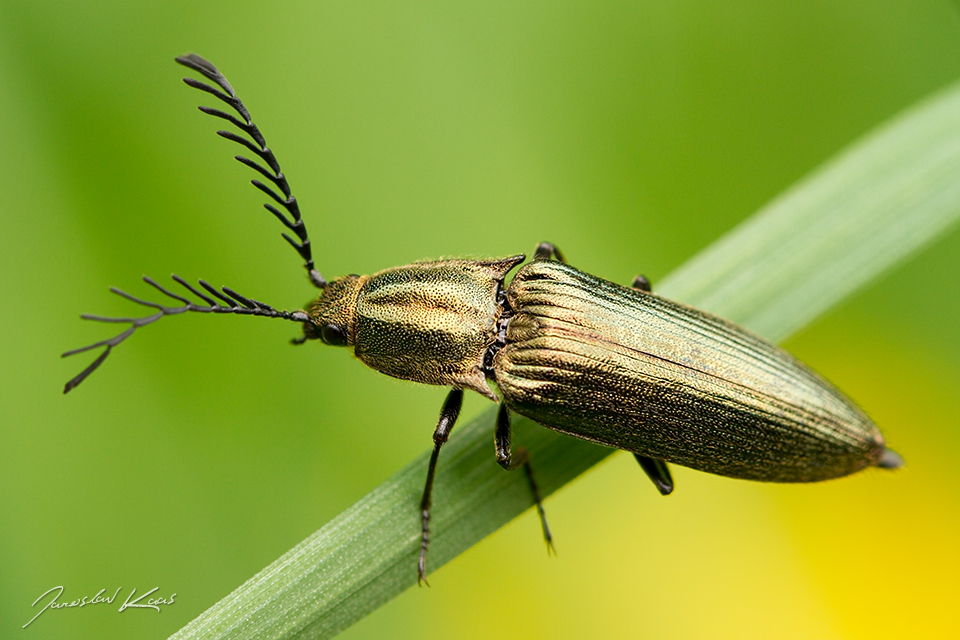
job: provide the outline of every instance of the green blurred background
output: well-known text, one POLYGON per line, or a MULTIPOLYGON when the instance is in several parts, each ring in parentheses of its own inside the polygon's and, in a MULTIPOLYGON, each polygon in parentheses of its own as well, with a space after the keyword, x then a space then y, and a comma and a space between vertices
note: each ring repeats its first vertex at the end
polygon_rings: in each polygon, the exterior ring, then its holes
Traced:
MULTIPOLYGON (((314 293, 243 167, 229 159, 238 150, 212 133, 218 124, 194 109, 203 96, 183 86, 173 56, 194 50, 216 62, 237 88, 280 158, 303 207, 323 273, 369 272, 427 257, 528 254, 541 239, 556 242, 577 267, 625 283, 641 270, 656 281, 854 139, 910 104, 960 77, 960 9, 946 0, 773 2, 766 0, 650 2, 307 2, 157 3, 0 1, 0 295, 0 636, 67 639, 165 638, 425 450, 445 391, 391 380, 363 368, 342 351, 287 347, 294 325, 246 318, 196 316, 165 320, 126 343, 80 388, 64 398, 60 387, 93 358, 58 359, 60 352, 110 336, 113 328, 77 320, 79 312, 130 315, 136 309, 106 292, 109 284, 147 295, 140 274, 209 279, 284 308, 300 306, 314 293), (121 587, 178 596, 161 614, 102 605, 46 613, 24 631, 35 597, 63 584, 63 601, 121 587)), ((874 471, 814 486, 768 486, 676 469, 677 492, 661 499, 628 455, 618 454, 546 502, 560 557, 546 557, 535 516, 528 513, 433 575, 430 589, 412 589, 344 633, 345 638, 465 637, 842 638, 958 637, 960 553, 960 233, 953 232, 790 340, 787 347, 862 403, 909 465, 896 475, 874 471)), ((475 395, 465 403, 466 418, 489 406, 475 395)))

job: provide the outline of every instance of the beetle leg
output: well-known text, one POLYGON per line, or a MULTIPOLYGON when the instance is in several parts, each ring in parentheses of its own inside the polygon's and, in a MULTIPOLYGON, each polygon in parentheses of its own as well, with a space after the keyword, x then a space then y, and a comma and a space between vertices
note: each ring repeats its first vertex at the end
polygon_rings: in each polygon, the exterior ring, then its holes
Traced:
MULTIPOLYGON (((662 495, 668 495, 672 492, 674 487, 672 477, 667 464, 663 461, 644 456, 638 454, 634 454, 637 461, 662 495)), ((648 278, 643 275, 637 275, 633 281, 631 287, 640 291, 651 292, 651 284, 648 278)))
POLYGON ((497 462, 506 470, 513 470, 522 466, 526 474, 531 491, 533 495, 540 520, 544 539, 547 545, 548 555, 552 553, 556 555, 551 532, 543 509, 541 497, 529 460, 529 452, 524 448, 518 448, 516 457, 511 454, 511 430, 509 413, 505 404, 501 403, 498 414, 495 435, 495 442, 497 462))
POLYGON ((554 244, 547 242, 542 242, 537 247, 534 254, 534 260, 546 260, 555 259, 562 263, 567 263, 562 253, 554 244))
POLYGON ((644 456, 637 454, 633 454, 643 470, 655 485, 661 494, 665 496, 670 494, 673 490, 674 486, 671 474, 667 465, 664 461, 644 456))
POLYGON ((498 413, 495 434, 495 444, 497 461, 504 469, 509 470, 516 468, 512 465, 511 452, 511 431, 509 414, 505 404, 501 402, 498 413))
POLYGON ((429 526, 431 499, 431 495, 440 448, 447 440, 458 417, 462 405, 463 389, 452 389, 445 400, 433 437, 434 447, 429 464, 427 477, 421 501, 422 532, 421 547, 418 563, 418 584, 427 583, 425 562, 429 541, 429 526))
POLYGON ((649 280, 646 276, 642 275, 637 275, 632 283, 631 287, 638 290, 646 292, 651 292, 651 284, 649 280))

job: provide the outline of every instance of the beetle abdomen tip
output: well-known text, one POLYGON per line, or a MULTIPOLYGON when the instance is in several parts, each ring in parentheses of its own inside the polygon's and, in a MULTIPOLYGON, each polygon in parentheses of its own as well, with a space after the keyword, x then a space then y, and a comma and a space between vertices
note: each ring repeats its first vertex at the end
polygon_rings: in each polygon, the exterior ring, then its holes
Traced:
POLYGON ((886 448, 876 466, 880 468, 889 469, 897 469, 903 467, 905 463, 902 457, 894 451, 888 448, 886 448))

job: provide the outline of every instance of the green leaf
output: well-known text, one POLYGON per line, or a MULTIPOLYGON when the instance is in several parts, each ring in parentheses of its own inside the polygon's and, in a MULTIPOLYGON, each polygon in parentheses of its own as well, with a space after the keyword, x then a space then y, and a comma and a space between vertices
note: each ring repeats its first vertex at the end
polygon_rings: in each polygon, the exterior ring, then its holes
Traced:
MULTIPOLYGON (((783 339, 932 240, 955 222, 960 214, 960 85, 918 104, 846 150, 681 267, 656 287, 659 294, 706 309, 745 325, 773 340, 783 339)), ((416 563, 420 539, 419 502, 430 453, 426 453, 180 630, 173 638, 329 638, 416 583, 416 563)), ((494 409, 468 424, 458 426, 442 453, 435 486, 429 568, 436 569, 533 505, 524 474, 504 472, 493 460, 494 409)), ((514 439, 529 449, 543 495, 549 495, 613 452, 517 419, 514 439)))

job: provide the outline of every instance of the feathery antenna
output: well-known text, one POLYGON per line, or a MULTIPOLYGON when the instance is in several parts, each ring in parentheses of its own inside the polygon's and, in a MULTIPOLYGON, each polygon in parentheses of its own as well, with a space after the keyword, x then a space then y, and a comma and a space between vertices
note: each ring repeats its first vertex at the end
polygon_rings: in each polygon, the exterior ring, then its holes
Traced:
POLYGON ((204 294, 174 273, 172 279, 206 304, 196 304, 189 299, 167 289, 148 276, 144 276, 143 280, 167 296, 184 304, 180 306, 171 307, 138 298, 112 286, 109 291, 140 305, 157 309, 156 313, 138 318, 121 317, 117 318, 83 314, 82 319, 108 323, 128 323, 130 327, 112 338, 63 353, 62 358, 104 346, 104 351, 82 372, 66 383, 63 393, 67 393, 82 382, 103 363, 113 348, 123 342, 139 328, 150 324, 165 316, 191 312, 251 315, 285 319, 305 323, 311 322, 305 311, 278 311, 269 305, 241 295, 228 287, 224 287, 219 291, 204 280, 199 280, 199 284, 210 296, 204 294))
POLYGON ((314 265, 310 241, 296 199, 292 194, 287 181, 273 152, 267 147, 265 139, 252 120, 248 111, 228 81, 213 64, 196 54, 189 54, 175 58, 176 62, 197 72, 220 87, 222 91, 208 84, 192 78, 183 78, 184 82, 189 86, 211 94, 234 109, 241 119, 218 109, 202 106, 198 107, 204 113, 226 120, 248 135, 251 140, 230 131, 218 130, 217 134, 246 148, 262 160, 270 169, 242 155, 235 156, 236 160, 258 172, 275 185, 282 192, 283 197, 259 180, 255 179, 250 182, 287 211, 286 215, 270 203, 265 203, 264 207, 269 211, 299 238, 299 242, 285 233, 281 235, 298 253, 304 261, 311 282, 318 288, 325 288, 326 281, 314 265))

